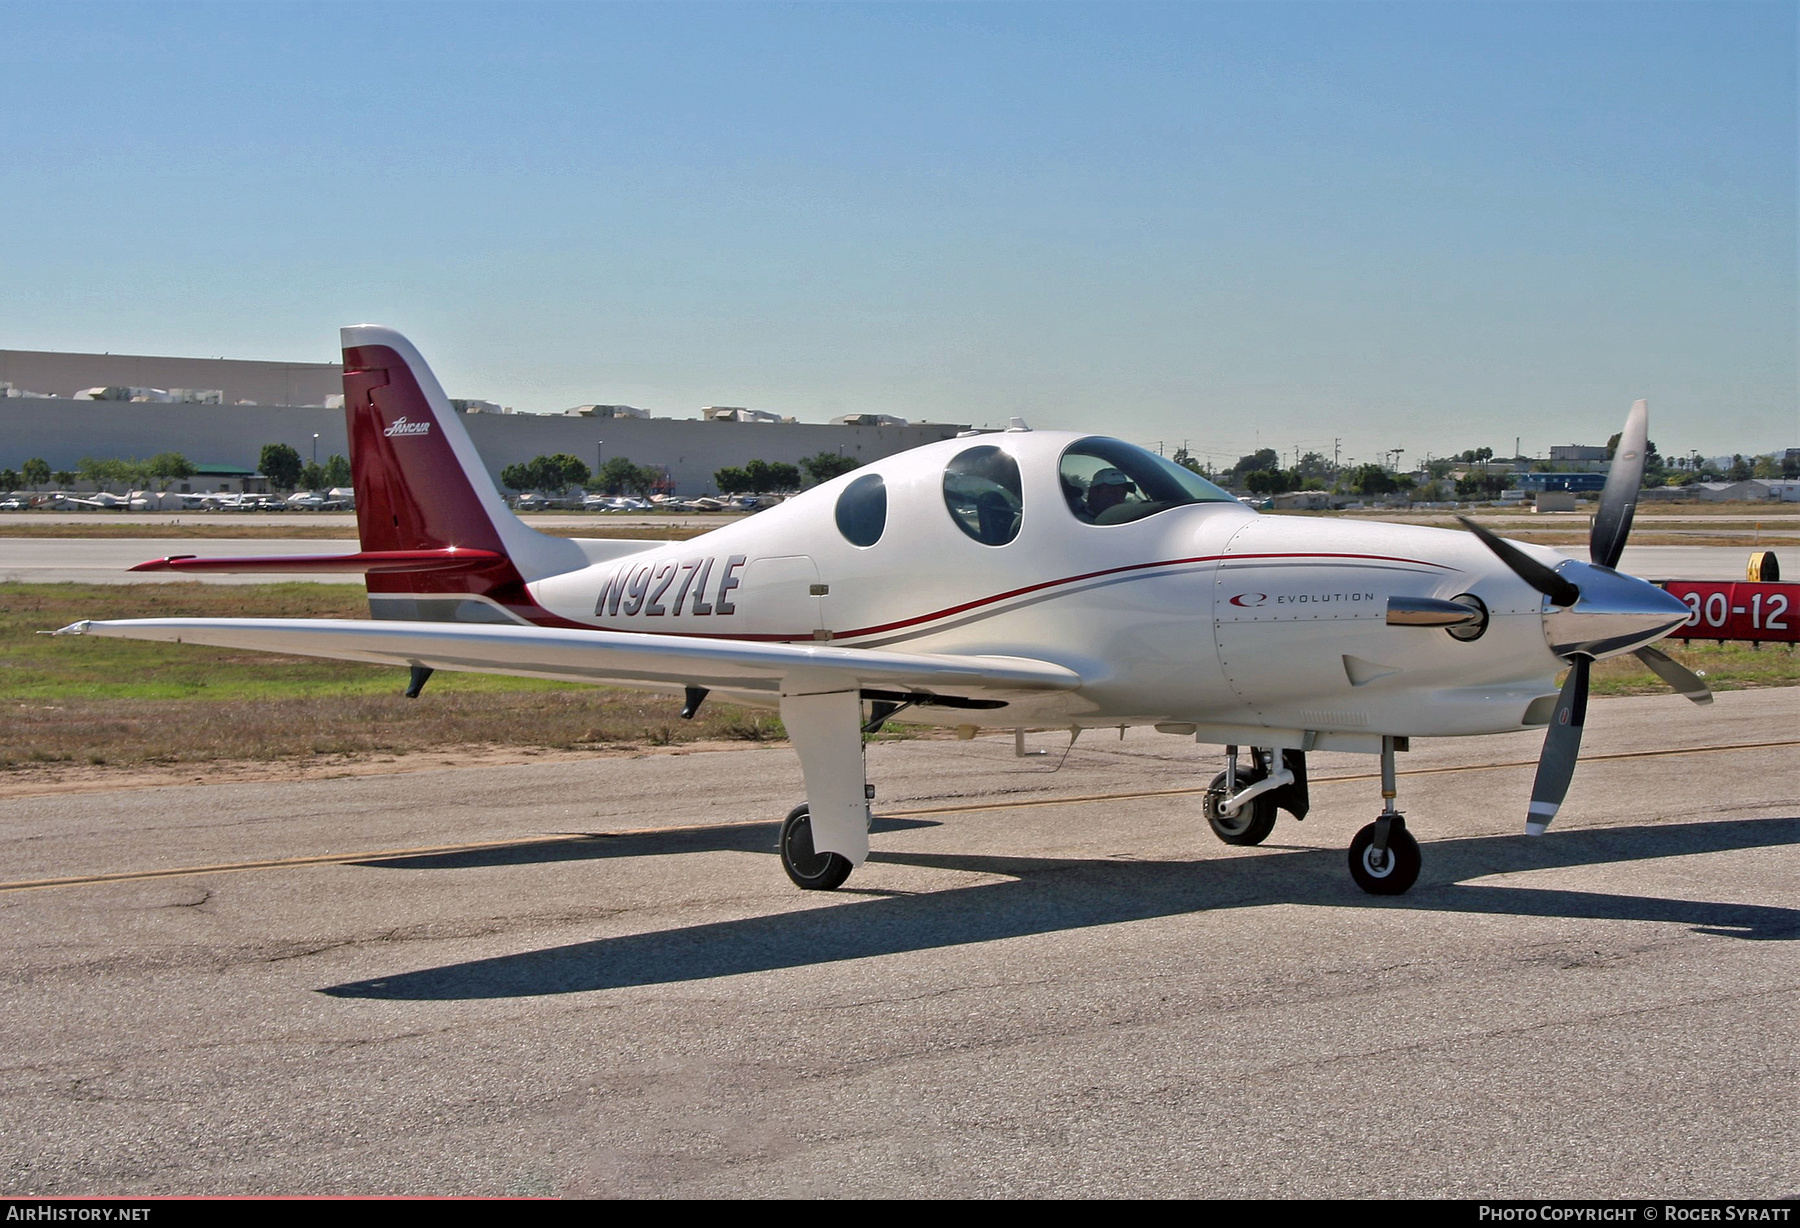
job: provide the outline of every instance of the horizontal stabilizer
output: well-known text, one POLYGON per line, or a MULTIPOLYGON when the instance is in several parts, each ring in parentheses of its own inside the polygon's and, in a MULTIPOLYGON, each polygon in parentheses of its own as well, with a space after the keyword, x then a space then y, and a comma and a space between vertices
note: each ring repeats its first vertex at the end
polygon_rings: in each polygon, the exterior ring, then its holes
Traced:
POLYGON ((591 630, 395 621, 253 619, 140 619, 78 622, 56 633, 169 641, 453 671, 492 673, 567 681, 785 694, 820 693, 864 687, 988 697, 1075 690, 1083 681, 1074 671, 1049 662, 1019 657, 916 654, 809 644, 749 643, 731 640, 591 630))
POLYGON ((493 551, 451 547, 418 550, 366 551, 341 555, 248 556, 204 558, 191 555, 176 555, 141 563, 129 569, 134 572, 168 571, 206 573, 254 573, 265 572, 358 574, 439 571, 478 567, 504 561, 505 556, 493 551))

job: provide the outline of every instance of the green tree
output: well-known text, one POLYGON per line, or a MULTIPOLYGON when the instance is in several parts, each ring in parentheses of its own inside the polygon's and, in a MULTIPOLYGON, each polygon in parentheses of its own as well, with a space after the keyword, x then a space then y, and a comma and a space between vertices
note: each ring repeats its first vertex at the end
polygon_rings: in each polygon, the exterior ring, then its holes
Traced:
POLYGON ((50 470, 47 462, 40 458, 27 459, 22 468, 22 477, 24 482, 34 490, 50 481, 50 470))
POLYGON ((300 479, 303 463, 297 450, 285 443, 271 443, 261 449, 258 468, 274 489, 291 491, 295 489, 300 479))
POLYGON ((639 467, 628 458, 621 456, 606 461, 601 467, 593 482, 601 492, 614 496, 621 495, 636 485, 639 467))
POLYGON ((105 489, 115 484, 131 487, 139 481, 144 467, 142 462, 112 458, 83 457, 79 462, 78 471, 81 479, 93 482, 98 489, 105 489))
POLYGON ((1302 484, 1308 480, 1317 480, 1321 481, 1333 475, 1333 467, 1329 459, 1317 452, 1307 452, 1300 459, 1293 471, 1296 482, 1302 484))
POLYGON ((802 459, 799 463, 800 468, 804 470, 813 484, 820 484, 859 467, 859 463, 853 459, 836 453, 822 452, 802 459))
POLYGON ((1253 471, 1245 475, 1244 484, 1251 493, 1256 494, 1272 495, 1282 493, 1293 488, 1292 476, 1289 472, 1277 469, 1253 471))
POLYGON ((21 475, 16 471, 10 468, 0 469, 0 492, 9 494, 21 485, 21 475))
POLYGON ((634 466, 634 471, 628 483, 633 493, 645 498, 649 497, 664 480, 664 472, 655 466, 634 466))
POLYGON ((753 488, 750 479, 743 468, 728 466, 715 471, 714 481, 721 493, 732 494, 749 491, 753 488))
POLYGON ((195 468, 183 454, 176 452, 164 452, 158 454, 145 463, 148 474, 161 482, 161 489, 166 490, 172 482, 189 478, 195 474, 195 468))
POLYGON ((315 462, 308 461, 302 467, 299 483, 302 488, 312 491, 317 491, 322 489, 327 485, 324 479, 324 469, 315 462))
POLYGON ((746 463, 742 471, 749 484, 748 489, 755 493, 767 493, 776 491, 797 489, 799 482, 799 470, 797 466, 786 462, 767 462, 760 459, 755 459, 746 463))
POLYGON ((540 491, 546 493, 559 494, 574 486, 585 486, 590 480, 591 474, 587 466, 577 458, 569 454, 539 455, 530 461, 507 466, 501 472, 501 483, 510 489, 521 491, 540 491))
POLYGON ((76 473, 65 470, 57 471, 53 474, 54 479, 58 486, 66 488, 71 485, 76 481, 77 477, 76 473))
POLYGON ((1185 445, 1175 450, 1171 458, 1174 463, 1183 467, 1194 473, 1206 476, 1209 472, 1189 451, 1185 445))
POLYGON ((544 474, 553 489, 559 493, 574 487, 582 487, 588 484, 591 478, 591 471, 582 460, 570 454, 561 453, 539 458, 544 467, 544 474))
POLYGON ((1393 492, 1399 487, 1395 478, 1379 465, 1373 464, 1364 464, 1357 469, 1351 479, 1353 489, 1365 496, 1378 496, 1393 492))
POLYGON ((1236 486, 1243 486, 1249 473, 1260 470, 1276 470, 1280 468, 1279 456, 1274 450, 1265 448, 1239 458, 1228 474, 1229 484, 1236 486))
POLYGON ((347 458, 338 454, 332 454, 324 466, 324 484, 328 487, 339 487, 350 486, 352 479, 351 469, 347 458))
POLYGON ((1457 496, 1465 499, 1482 498, 1496 498, 1509 485, 1507 475, 1483 473, 1472 473, 1456 480, 1455 488, 1457 496))
POLYGON ((1747 480, 1753 476, 1754 470, 1752 464, 1741 454, 1734 454, 1726 476, 1730 482, 1739 482, 1747 480))

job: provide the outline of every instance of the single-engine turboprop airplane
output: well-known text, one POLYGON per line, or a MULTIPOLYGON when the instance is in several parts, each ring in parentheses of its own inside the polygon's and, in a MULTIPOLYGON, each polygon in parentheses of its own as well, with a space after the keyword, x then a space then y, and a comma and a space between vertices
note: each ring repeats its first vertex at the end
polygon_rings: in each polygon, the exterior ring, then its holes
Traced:
POLYGON ((893 717, 959 729, 1148 726, 1226 748, 1226 767, 1206 792, 1204 813, 1226 843, 1256 845, 1271 832, 1277 809, 1307 813, 1306 751, 1359 751, 1380 755, 1384 810, 1350 845, 1351 876, 1369 893, 1400 894, 1418 877, 1421 852, 1395 805, 1395 755, 1412 737, 1493 733, 1548 726, 1526 830, 1541 834, 1565 797, 1580 746, 1591 661, 1632 651, 1690 700, 1711 700, 1703 682, 1650 645, 1690 616, 1686 604, 1614 568, 1628 534, 1645 455, 1646 404, 1631 408, 1583 563, 1486 532, 1261 516, 1188 470, 1116 438, 1024 428, 943 441, 877 461, 752 517, 684 542, 561 539, 536 533, 508 511, 458 417, 413 345, 385 327, 343 329, 346 404, 361 550, 345 556, 156 560, 138 569, 364 573, 374 620, 160 619, 79 622, 63 632, 187 642, 409 666, 414 697, 434 670, 464 670, 680 692, 690 718, 710 692, 778 709, 802 763, 807 800, 787 817, 778 846, 786 873, 803 889, 834 889, 868 856, 870 816, 862 734, 893 717))

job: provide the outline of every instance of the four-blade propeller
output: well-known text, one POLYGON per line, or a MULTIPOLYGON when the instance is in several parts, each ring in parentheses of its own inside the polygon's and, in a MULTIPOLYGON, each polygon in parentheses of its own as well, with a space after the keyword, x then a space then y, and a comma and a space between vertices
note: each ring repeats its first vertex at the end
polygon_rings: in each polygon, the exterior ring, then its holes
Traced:
MULTIPOLYGON (((1527 834, 1541 834, 1560 808, 1573 776, 1583 732, 1592 663, 1601 649, 1583 641, 1567 649, 1559 648, 1570 664, 1540 756, 1527 819, 1527 834)), ((1616 587, 1609 575, 1621 557, 1630 531, 1647 452, 1647 402, 1635 401, 1620 436, 1590 534, 1590 563, 1608 572, 1587 571, 1586 576, 1611 597, 1616 587)), ((1583 615, 1583 591, 1577 580, 1545 565, 1467 518, 1458 519, 1520 578, 1548 597, 1555 607, 1583 615)), ((1711 703, 1711 691, 1699 677, 1662 652, 1646 645, 1633 649, 1635 655, 1671 688, 1698 704, 1711 703)), ((1596 624, 1617 610, 1594 610, 1596 624)), ((1594 644, 1604 643, 1603 634, 1615 631, 1608 626, 1595 634, 1594 644)), ((1578 564, 1562 564, 1579 575, 1578 564)))

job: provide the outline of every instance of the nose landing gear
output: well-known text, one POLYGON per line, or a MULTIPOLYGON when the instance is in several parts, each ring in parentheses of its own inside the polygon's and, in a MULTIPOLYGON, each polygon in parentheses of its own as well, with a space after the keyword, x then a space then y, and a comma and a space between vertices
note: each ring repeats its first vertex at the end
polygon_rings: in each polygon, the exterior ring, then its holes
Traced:
POLYGON ((1403 816, 1393 805, 1397 794, 1394 758, 1397 739, 1385 735, 1382 740, 1381 760, 1383 811, 1377 820, 1359 831, 1349 848, 1349 870, 1356 884, 1371 895, 1402 895, 1415 883, 1422 867, 1421 853, 1417 842, 1406 829, 1403 816))

